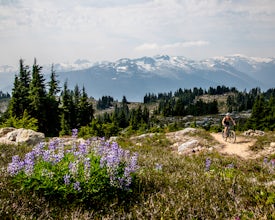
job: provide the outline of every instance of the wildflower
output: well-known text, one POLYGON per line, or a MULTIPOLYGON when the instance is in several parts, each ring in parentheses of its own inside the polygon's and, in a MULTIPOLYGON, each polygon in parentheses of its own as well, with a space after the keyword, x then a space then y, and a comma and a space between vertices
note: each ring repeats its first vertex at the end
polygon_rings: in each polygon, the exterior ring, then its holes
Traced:
POLYGON ((12 162, 8 164, 8 168, 7 169, 8 171, 12 176, 18 174, 24 167, 24 161, 21 161, 19 156, 17 155, 16 155, 12 157, 12 162))
POLYGON ((69 163, 69 167, 70 173, 74 176, 78 175, 77 174, 77 170, 78 172, 77 167, 77 163, 75 162, 71 162, 69 163))
POLYGON ((65 185, 69 185, 70 183, 70 175, 69 174, 65 174, 67 175, 63 175, 65 176, 63 177, 65 185))
POLYGON ((78 136, 78 129, 72 129, 72 136, 73 138, 77 138, 78 136))
POLYGON ((56 141, 51 141, 49 144, 48 149, 49 147, 49 150, 55 151, 56 150, 58 145, 57 145, 56 141))
POLYGON ((78 148, 81 155, 83 155, 87 154, 88 150, 87 149, 87 145, 84 143, 83 143, 79 145, 78 148))
POLYGON ((161 171, 162 169, 162 164, 156 163, 155 166, 155 170, 157 171, 161 171))
POLYGON ((275 166, 275 159, 271 159, 273 160, 270 160, 270 163, 273 169, 275 166))
POLYGON ((81 189, 80 184, 81 183, 77 181, 77 182, 74 183, 74 188, 75 190, 80 191, 81 189))
POLYGON ((46 162, 50 162, 51 156, 51 151, 50 150, 46 150, 43 152, 43 156, 42 156, 44 161, 46 162))
POLYGON ((205 170, 208 171, 210 170, 211 160, 210 158, 207 158, 205 164, 205 170))
POLYGON ((234 164, 232 163, 230 164, 229 165, 228 163, 227 168, 232 169, 234 168, 234 164))
POLYGON ((64 155, 64 153, 62 152, 57 153, 59 154, 54 154, 52 155, 53 161, 53 163, 58 163, 63 159, 64 155))
POLYGON ((268 158, 266 156, 263 161, 264 164, 267 164, 268 162, 268 158))
POLYGON ((36 157, 43 155, 43 149, 45 145, 45 143, 43 142, 41 142, 33 148, 33 152, 34 152, 36 157))
POLYGON ((90 158, 85 158, 84 163, 84 175, 86 180, 88 180, 90 176, 90 166, 91 168, 90 162, 90 158))
POLYGON ((26 154, 25 157, 24 163, 25 167, 25 172, 27 175, 31 175, 33 171, 34 165, 35 164, 34 159, 35 159, 34 152, 30 152, 26 154))

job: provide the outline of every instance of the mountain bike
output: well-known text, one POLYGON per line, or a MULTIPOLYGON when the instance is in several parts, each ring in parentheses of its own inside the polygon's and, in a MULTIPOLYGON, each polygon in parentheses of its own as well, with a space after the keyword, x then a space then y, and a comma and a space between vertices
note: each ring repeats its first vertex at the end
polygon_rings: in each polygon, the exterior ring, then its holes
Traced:
POLYGON ((229 126, 227 130, 227 134, 225 136, 224 129, 222 131, 222 137, 224 141, 232 143, 235 143, 236 139, 236 135, 234 130, 232 130, 230 126, 229 126))

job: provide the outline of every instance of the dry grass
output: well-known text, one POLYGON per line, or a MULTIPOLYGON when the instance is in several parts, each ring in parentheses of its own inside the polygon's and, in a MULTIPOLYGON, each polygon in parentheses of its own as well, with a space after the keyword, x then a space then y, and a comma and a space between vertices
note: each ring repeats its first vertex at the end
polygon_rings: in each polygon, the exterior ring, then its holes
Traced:
MULTIPOLYGON (((1 176, 1 183, 0 214, 3 218, 34 219, 234 219, 238 217, 242 219, 275 219, 274 205, 275 201, 275 185, 267 185, 275 176, 274 168, 263 164, 263 159, 245 161, 234 157, 224 157, 216 152, 199 154, 191 156, 183 156, 175 154, 168 146, 172 143, 162 134, 142 138, 136 146, 136 139, 131 139, 127 137, 120 137, 118 141, 122 147, 139 153, 139 163, 141 167, 137 180, 133 186, 133 192, 126 196, 114 201, 106 201, 102 207, 89 207, 82 203, 60 204, 54 198, 50 200, 34 194, 25 194, 11 185, 11 180, 2 169, 1 176), (205 171, 205 163, 207 157, 212 161, 209 171, 205 171), (228 168, 229 164, 233 164, 233 168, 228 168)), ((15 152, 25 151, 27 149, 13 149, 6 146, 0 146, 1 154, 5 154, 1 167, 5 167, 15 152)), ((207 137, 207 133, 202 135, 207 137)))

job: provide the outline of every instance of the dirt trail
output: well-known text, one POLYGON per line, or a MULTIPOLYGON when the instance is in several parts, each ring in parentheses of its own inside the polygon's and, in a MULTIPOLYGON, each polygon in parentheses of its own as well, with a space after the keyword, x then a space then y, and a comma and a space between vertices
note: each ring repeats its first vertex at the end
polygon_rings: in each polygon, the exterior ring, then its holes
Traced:
POLYGON ((254 151, 249 150, 249 147, 254 144, 256 140, 254 139, 243 137, 244 136, 239 136, 237 135, 235 143, 229 143, 224 141, 222 137, 221 133, 211 133, 211 136, 220 144, 219 152, 226 154, 235 155, 239 156, 245 159, 252 159, 257 157, 261 155, 258 155, 253 152, 254 151))

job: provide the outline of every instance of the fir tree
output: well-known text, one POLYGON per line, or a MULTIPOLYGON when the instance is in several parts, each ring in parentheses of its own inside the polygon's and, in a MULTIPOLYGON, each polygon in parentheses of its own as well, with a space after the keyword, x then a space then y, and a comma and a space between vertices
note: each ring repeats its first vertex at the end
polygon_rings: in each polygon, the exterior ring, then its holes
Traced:
POLYGON ((29 97, 30 77, 29 67, 24 65, 24 61, 20 58, 19 65, 19 76, 15 76, 14 84, 13 86, 12 93, 12 97, 9 106, 9 110, 10 116, 19 117, 19 118, 23 116, 24 112, 24 111, 29 109, 29 101, 30 103, 29 97))
POLYGON ((84 86, 83 86, 80 100, 79 105, 79 122, 81 126, 85 126, 89 124, 92 121, 93 117, 94 110, 93 109, 92 103, 89 102, 88 96, 85 90, 84 86))
POLYGON ((55 71, 54 72, 54 67, 52 64, 51 70, 51 74, 50 81, 48 84, 49 88, 47 96, 46 109, 46 116, 48 120, 46 122, 46 135, 53 136, 59 135, 58 134, 60 127, 60 123, 59 100, 57 99, 57 95, 60 90, 59 85, 58 87, 59 82, 57 79, 57 75, 55 71))
POLYGON ((30 83, 29 96, 30 103, 29 104, 30 110, 29 110, 31 117, 35 118, 39 121, 38 122, 39 131, 45 132, 46 130, 46 123, 47 119, 46 112, 46 107, 45 109, 47 99, 46 98, 46 93, 45 86, 44 82, 45 80, 41 72, 42 71, 42 67, 38 65, 37 66, 36 59, 35 58, 32 70, 32 79, 30 83))

